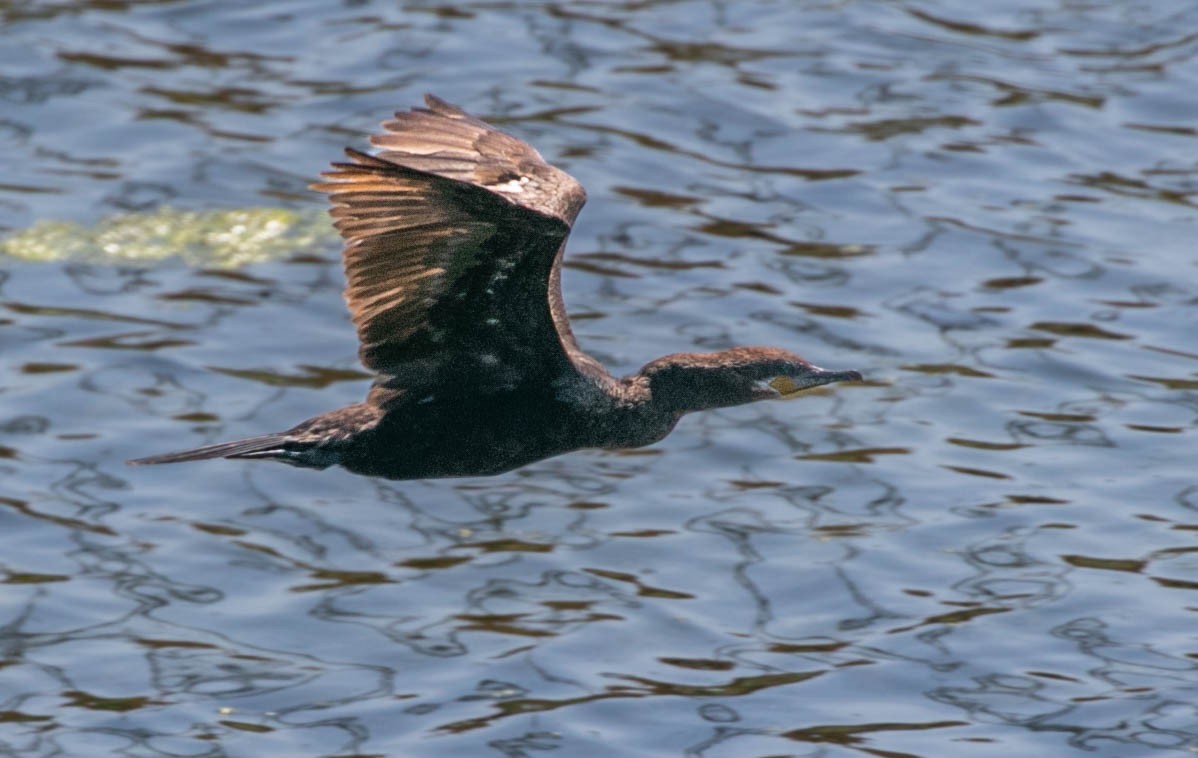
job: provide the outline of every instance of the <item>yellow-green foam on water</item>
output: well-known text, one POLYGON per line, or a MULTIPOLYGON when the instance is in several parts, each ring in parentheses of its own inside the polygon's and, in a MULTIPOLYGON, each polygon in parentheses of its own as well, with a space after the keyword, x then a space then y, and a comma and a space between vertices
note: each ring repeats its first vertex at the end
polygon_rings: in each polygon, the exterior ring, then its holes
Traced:
POLYGON ((92 227, 72 222, 43 220, 0 241, 0 254, 20 259, 45 261, 78 260, 93 262, 151 262, 176 255, 195 265, 232 267, 300 254, 328 252, 337 235, 324 211, 264 207, 211 211, 185 211, 164 207, 151 212, 124 214, 105 218, 92 227))

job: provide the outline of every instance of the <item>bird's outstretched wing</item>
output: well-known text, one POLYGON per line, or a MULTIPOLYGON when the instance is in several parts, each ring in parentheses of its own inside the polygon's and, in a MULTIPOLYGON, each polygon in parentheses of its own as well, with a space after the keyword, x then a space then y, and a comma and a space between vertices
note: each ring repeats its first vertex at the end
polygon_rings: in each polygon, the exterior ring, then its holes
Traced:
POLYGON ((370 142, 382 150, 375 156, 348 149, 349 162, 336 163, 313 188, 330 194, 334 221, 345 240, 343 256, 348 281, 346 299, 361 342, 360 357, 367 367, 406 386, 441 384, 452 376, 470 381, 477 390, 541 380, 572 366, 567 350, 576 350, 557 289, 558 260, 571 224, 586 198, 581 186, 566 173, 549 166, 532 147, 429 95, 426 107, 397 113, 370 142))

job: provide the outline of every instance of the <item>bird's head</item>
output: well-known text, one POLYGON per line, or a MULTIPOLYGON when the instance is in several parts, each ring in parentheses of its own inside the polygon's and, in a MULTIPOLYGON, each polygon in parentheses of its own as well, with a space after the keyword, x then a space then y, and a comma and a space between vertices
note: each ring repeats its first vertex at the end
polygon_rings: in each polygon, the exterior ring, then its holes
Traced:
POLYGON ((684 353, 665 356, 646 365, 641 372, 648 380, 653 402, 669 410, 679 413, 733 406, 760 400, 790 397, 806 389, 841 381, 862 381, 862 374, 856 370, 833 371, 817 367, 795 354, 778 348, 764 347, 741 347, 713 353, 684 353))

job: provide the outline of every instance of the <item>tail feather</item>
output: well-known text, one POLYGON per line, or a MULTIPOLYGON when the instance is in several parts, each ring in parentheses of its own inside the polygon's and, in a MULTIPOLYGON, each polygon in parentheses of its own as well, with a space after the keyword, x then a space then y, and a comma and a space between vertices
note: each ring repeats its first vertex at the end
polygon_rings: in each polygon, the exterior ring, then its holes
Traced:
POLYGON ((145 457, 126 461, 131 465, 150 465, 219 458, 238 458, 271 457, 276 454, 284 454, 284 444, 289 437, 283 433, 274 433, 244 439, 214 444, 192 449, 145 457))

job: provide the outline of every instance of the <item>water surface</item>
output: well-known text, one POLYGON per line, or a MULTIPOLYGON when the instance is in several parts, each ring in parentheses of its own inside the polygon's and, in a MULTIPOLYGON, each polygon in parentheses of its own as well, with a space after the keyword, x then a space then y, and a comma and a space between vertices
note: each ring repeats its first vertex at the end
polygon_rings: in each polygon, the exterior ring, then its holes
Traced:
POLYGON ((563 287, 581 344, 622 374, 664 353, 758 343, 788 346, 824 366, 862 369, 868 382, 689 418, 663 443, 640 452, 577 452, 495 478, 397 483, 241 461, 129 470, 125 458, 274 430, 360 398, 368 384, 344 310, 336 241, 315 234, 287 256, 240 265, 193 248, 161 261, 138 260, 128 239, 49 247, 50 255, 0 258, 0 751, 9 755, 249 756, 317 755, 824 756, 1156 755, 1197 750, 1198 497, 1193 438, 1198 407, 1198 276, 1194 255, 1198 130, 1198 12, 1191 3, 676 2, 672 3, 218 3, 11 3, 0 11, 0 233, 15 239, 49 219, 92 228, 132 214, 274 208, 309 219, 323 204, 305 185, 388 114, 434 91, 526 139, 586 184, 591 199, 574 232, 563 287))

